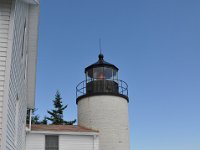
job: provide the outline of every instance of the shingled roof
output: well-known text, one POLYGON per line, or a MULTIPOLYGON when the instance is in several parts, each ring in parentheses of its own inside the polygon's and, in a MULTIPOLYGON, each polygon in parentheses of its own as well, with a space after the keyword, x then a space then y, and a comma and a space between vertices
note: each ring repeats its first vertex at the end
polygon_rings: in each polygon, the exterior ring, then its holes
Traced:
POLYGON ((91 129, 76 125, 32 125, 31 128, 32 131, 49 131, 64 132, 99 132, 96 130, 91 129))

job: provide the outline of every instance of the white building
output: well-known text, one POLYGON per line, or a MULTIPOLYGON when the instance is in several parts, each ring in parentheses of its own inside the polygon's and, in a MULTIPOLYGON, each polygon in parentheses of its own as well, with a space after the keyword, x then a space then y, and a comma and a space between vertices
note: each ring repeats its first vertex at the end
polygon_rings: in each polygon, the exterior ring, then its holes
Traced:
POLYGON ((34 109, 35 89, 36 60, 37 52, 38 30, 39 0, 0 0, 0 150, 25 150, 25 139, 26 115, 27 109, 34 109))
POLYGON ((98 131, 93 130, 85 128, 79 126, 67 125, 32 125, 32 127, 31 131, 27 134, 26 139, 26 150, 99 150, 99 140, 98 131))

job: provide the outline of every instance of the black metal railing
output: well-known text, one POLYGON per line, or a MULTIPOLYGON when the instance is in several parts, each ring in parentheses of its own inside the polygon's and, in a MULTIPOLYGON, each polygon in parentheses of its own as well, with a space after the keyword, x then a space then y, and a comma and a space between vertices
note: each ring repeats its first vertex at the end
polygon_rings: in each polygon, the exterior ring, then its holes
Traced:
POLYGON ((127 83, 122 80, 107 80, 109 79, 104 80, 100 79, 95 79, 97 80, 92 80, 88 81, 85 80, 79 83, 76 88, 76 98, 77 98, 84 95, 89 94, 107 93, 114 94, 119 94, 128 97, 128 87, 127 83))

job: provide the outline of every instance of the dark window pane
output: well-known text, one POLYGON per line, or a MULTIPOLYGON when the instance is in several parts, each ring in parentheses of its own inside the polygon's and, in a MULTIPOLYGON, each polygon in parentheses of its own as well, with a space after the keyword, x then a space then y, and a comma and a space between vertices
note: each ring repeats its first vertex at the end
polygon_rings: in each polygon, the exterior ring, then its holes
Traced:
POLYGON ((59 150, 58 147, 58 136, 46 135, 45 138, 45 150, 59 150))

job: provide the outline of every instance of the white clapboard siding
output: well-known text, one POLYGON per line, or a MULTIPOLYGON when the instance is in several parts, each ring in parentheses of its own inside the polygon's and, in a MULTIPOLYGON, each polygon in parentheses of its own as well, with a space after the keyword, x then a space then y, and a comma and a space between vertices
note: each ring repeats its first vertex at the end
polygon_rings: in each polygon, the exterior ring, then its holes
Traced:
POLYGON ((11 1, 9 0, 0 0, 0 142, 1 144, 2 134, 2 126, 3 108, 3 103, 4 85, 5 78, 6 60, 8 44, 8 39, 9 25, 10 21, 11 5, 11 1))
POLYGON ((6 33, 1 33, 0 36, 1 39, 8 39, 8 34, 6 33))
POLYGON ((0 30, 0 34, 8 34, 8 30, 1 28, 0 30))
POLYGON ((8 40, 9 39, 5 38, 1 37, 1 43, 6 43, 7 45, 8 40))
MULTIPOLYGON (((4 56, 0 56, 0 61, 6 61, 6 57, 4 56)), ((2 70, 1 68, 0 70, 2 70)))
POLYGON ((6 52, 4 52, 0 51, 0 56, 2 57, 6 57, 6 52))
MULTIPOLYGON (((22 0, 0 0, 0 149, 4 150, 24 150, 25 146, 25 135, 26 117, 28 93, 27 89, 28 85, 28 76, 25 75, 28 69, 27 68, 26 58, 29 60, 30 51, 37 50, 37 36, 36 34, 38 31, 36 26, 38 21, 38 16, 33 19, 32 18, 32 22, 29 21, 30 17, 32 17, 31 13, 38 15, 39 10, 31 9, 35 7, 30 4, 22 0), (28 49, 30 44, 28 40, 29 38, 29 31, 35 35, 30 37, 34 37, 34 43, 30 46, 35 48, 28 49), (30 26, 30 22, 31 23, 34 23, 34 25, 30 26), (26 34, 24 31, 26 25, 26 34), (33 12, 38 11, 37 14, 33 12), (33 28, 31 31, 29 27, 33 28)), ((35 72, 36 56, 34 56, 34 61, 31 61, 33 65, 32 66, 35 72)), ((32 88, 34 89, 36 84, 33 84, 32 88)), ((34 96, 35 92, 30 95, 34 96)), ((30 82, 34 83, 34 81, 30 82)))
MULTIPOLYGON (((59 137, 59 150, 99 150, 98 136, 89 135, 85 135, 81 134, 82 135, 76 134, 73 135, 69 134, 60 134, 60 136, 59 133, 57 134, 59 137)), ((45 150, 45 134, 41 133, 28 133, 26 137, 26 150, 45 150)))
MULTIPOLYGON (((23 150, 25 146, 25 122, 27 106, 27 79, 24 78, 25 68, 25 61, 27 46, 23 43, 23 39, 25 22, 28 22, 29 9, 29 4, 25 3, 20 0, 13 0, 11 4, 11 0, 0 0, 0 60, 0 90, 0 94, 4 94, 4 89, 5 71, 10 75, 7 76, 6 85, 10 85, 7 90, 8 91, 6 112, 7 116, 6 122, 2 122, 7 125, 5 129, 6 131, 4 136, 5 142, 5 147, 2 149, 17 150, 23 150), (21 55, 23 46, 24 48, 24 56, 21 55), (13 26, 10 26, 10 23, 13 23, 13 26), (7 63, 8 59, 11 62, 7 63), (14 40, 11 40, 8 41, 9 38, 14 40), (5 65, 9 64, 9 66, 5 65)), ((28 31, 25 36, 24 42, 28 42, 28 31)), ((0 106, 0 115, 2 115, 1 110, 0 106)), ((28 30, 28 23, 26 25, 28 30)))
MULTIPOLYGON (((3 47, 0 47, 0 51, 2 51, 6 52, 7 49, 3 47)), ((0 32, 0 34, 1 34, 1 33, 0 32)))
MULTIPOLYGON (((6 62, 4 61, 0 61, 0 66, 5 66, 6 64, 6 62)), ((0 70, 0 75, 5 75, 5 72, 0 70)))
MULTIPOLYGON (((25 77, 23 75, 25 71, 24 68, 24 57, 26 56, 21 56, 23 41, 24 26, 26 21, 25 20, 29 21, 28 20, 28 11, 29 5, 21 1, 17 0, 15 2, 15 7, 12 7, 15 15, 11 18, 13 22, 14 20, 13 33, 13 38, 14 36, 12 43, 10 43, 12 46, 12 52, 10 56, 7 57, 11 57, 10 70, 9 88, 8 91, 9 91, 8 96, 7 125, 6 138, 6 149, 16 150, 17 149, 23 150, 25 143, 25 130, 26 106, 26 95, 27 80, 23 78, 25 77)), ((5 59, 0 57, 0 61, 5 59)), ((27 49, 25 46, 24 53, 27 49)), ((26 36, 24 43, 27 39, 26 36)))
POLYGON ((60 135, 59 138, 59 150, 81 150, 79 149, 84 150, 93 150, 93 136, 87 136, 71 135, 60 135))
POLYGON ((45 150, 45 135, 39 134, 27 134, 26 139, 26 150, 45 150))
POLYGON ((1 39, 2 41, 1 43, 0 41, 0 47, 2 47, 7 48, 8 44, 8 43, 3 41, 5 39, 1 39))

